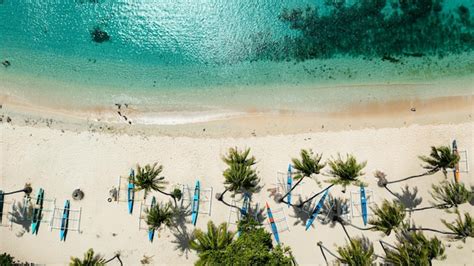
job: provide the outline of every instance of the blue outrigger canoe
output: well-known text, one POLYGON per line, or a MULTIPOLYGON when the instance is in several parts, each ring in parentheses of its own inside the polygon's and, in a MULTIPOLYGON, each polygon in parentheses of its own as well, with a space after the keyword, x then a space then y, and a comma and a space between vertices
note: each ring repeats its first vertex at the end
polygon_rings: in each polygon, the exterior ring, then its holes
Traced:
MULTIPOLYGON (((288 167, 287 180, 287 191, 290 191, 292 187, 293 178, 292 177, 292 167, 290 163, 288 167)), ((287 204, 289 208, 291 205, 292 196, 291 195, 291 191, 287 196, 287 204)))
POLYGON ((32 234, 36 234, 38 233, 39 225, 41 221, 42 212, 43 208, 44 196, 44 190, 41 188, 40 188, 37 194, 36 201, 36 203, 33 210, 32 222, 31 226, 32 234))
POLYGON ((246 193, 245 192, 241 212, 241 219, 243 219, 247 216, 250 206, 250 198, 248 194, 246 193))
POLYGON ((63 212, 63 215, 61 219, 60 235, 60 239, 61 241, 65 241, 68 228, 69 217, 70 209, 70 201, 66 199, 63 212))
MULTIPOLYGON (((155 230, 153 229, 149 229, 148 233, 148 237, 150 242, 154 242, 153 241, 155 230)), ((156 198, 153 196, 150 207, 150 209, 154 208, 156 204, 156 198)))
POLYGON ((317 216, 322 208, 326 197, 327 197, 329 189, 327 189, 316 206, 311 215, 309 220, 307 221, 306 226, 306 230, 308 230, 314 221, 314 220, 317 216))
POLYGON ((133 182, 134 181, 135 173, 133 169, 131 169, 130 172, 128 185, 127 194, 128 208, 129 214, 132 214, 133 210, 134 199, 135 191, 135 186, 133 182))
POLYGON ((268 203, 266 202, 267 213, 269 221, 271 226, 272 232, 277 243, 280 244, 280 241, 277 227, 275 222, 273 216, 272 212, 268 203))
POLYGON ((360 188, 360 194, 361 204, 362 216, 364 225, 368 224, 367 223, 367 202, 365 189, 363 185, 361 185, 360 188))
POLYGON ((195 188, 192 205, 192 224, 195 225, 196 225, 199 209, 200 191, 200 182, 198 181, 196 181, 195 188))

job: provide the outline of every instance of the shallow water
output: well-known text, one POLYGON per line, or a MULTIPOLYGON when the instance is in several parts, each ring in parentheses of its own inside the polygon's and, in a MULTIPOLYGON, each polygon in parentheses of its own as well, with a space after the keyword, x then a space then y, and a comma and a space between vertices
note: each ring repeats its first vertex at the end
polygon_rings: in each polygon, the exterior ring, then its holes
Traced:
MULTIPOLYGON (((87 1, 48 1, 4 0, 0 5, 0 32, 1 40, 0 59, 10 61, 12 66, 0 68, 1 90, 40 104, 68 106, 97 106, 123 102, 131 103, 147 111, 206 111, 218 109, 294 110, 315 111, 349 103, 401 97, 422 97, 469 93, 465 87, 455 92, 432 87, 427 90, 421 86, 416 91, 399 88, 372 87, 368 88, 346 86, 351 84, 434 83, 441 79, 452 79, 468 76, 474 72, 472 51, 438 56, 411 57, 403 58, 397 63, 382 60, 377 54, 372 56, 340 54, 327 58, 310 59, 302 62, 296 59, 275 60, 259 59, 254 44, 257 38, 281 40, 286 36, 298 36, 296 32, 278 18, 284 8, 305 7, 315 1, 158 1, 87 1), (111 36, 110 40, 99 43, 92 41, 91 33, 97 26, 111 36)), ((444 8, 446 12, 462 3, 472 10, 471 1, 448 1, 444 8)))

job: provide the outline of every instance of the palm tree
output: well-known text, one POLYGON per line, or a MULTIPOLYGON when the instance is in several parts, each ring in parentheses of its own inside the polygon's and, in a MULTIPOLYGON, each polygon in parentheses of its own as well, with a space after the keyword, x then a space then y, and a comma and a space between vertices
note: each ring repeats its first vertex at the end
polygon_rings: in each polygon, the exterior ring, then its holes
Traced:
POLYGON ((405 181, 410 179, 424 176, 433 174, 441 170, 447 179, 447 168, 454 168, 457 163, 459 162, 460 158, 458 154, 453 153, 450 147, 446 146, 441 146, 437 147, 433 146, 431 148, 431 152, 429 156, 419 156, 419 159, 423 161, 426 164, 422 167, 428 171, 419 175, 410 176, 402 179, 388 182, 384 185, 405 181))
POLYGON ((290 193, 302 182, 305 177, 313 177, 318 174, 320 174, 320 171, 325 167, 326 163, 320 163, 322 158, 322 154, 314 154, 312 150, 308 150, 302 149, 300 152, 301 160, 296 158, 292 158, 293 168, 298 171, 298 174, 294 176, 294 179, 299 181, 279 200, 282 202, 289 203, 284 200, 287 196, 290 193))
POLYGON ((434 200, 438 202, 438 205, 444 205, 457 208, 459 204, 460 205, 468 202, 472 199, 473 193, 467 189, 463 183, 451 182, 442 182, 439 186, 435 185, 432 185, 432 190, 431 194, 434 200))
POLYGON ((210 252, 213 252, 223 250, 231 243, 232 243, 235 233, 228 230, 228 226, 227 223, 221 223, 218 227, 210 220, 207 225, 207 232, 203 232, 202 230, 198 229, 194 230, 192 236, 190 243, 190 248, 196 251, 199 255, 199 261, 195 264, 205 265, 207 259, 210 252))
POLYGON ((364 185, 364 183, 358 179, 361 176, 365 174, 362 171, 365 166, 366 166, 366 162, 358 163, 356 159, 353 155, 348 154, 345 162, 339 154, 338 159, 329 160, 328 164, 330 165, 329 175, 334 178, 327 181, 332 184, 324 189, 298 205, 298 207, 302 207, 306 203, 311 201, 317 196, 330 188, 335 185, 343 185, 343 192, 345 192, 347 186, 352 184, 357 186, 364 185))
POLYGON ((101 266, 105 265, 105 260, 102 256, 98 254, 94 254, 94 250, 91 248, 84 254, 84 258, 82 260, 76 257, 71 257, 69 265, 72 266, 90 266, 92 265, 97 266, 101 266))
POLYGON ((386 249, 385 263, 392 265, 401 265, 405 266, 416 265, 431 265, 433 259, 442 260, 446 258, 445 253, 445 248, 442 242, 435 237, 430 239, 427 239, 422 232, 411 231, 403 229, 396 233, 397 242, 394 248, 386 249))
POLYGON ((449 224, 446 220, 442 220, 442 223, 451 231, 449 232, 435 229, 418 227, 411 228, 408 230, 415 231, 429 231, 442 234, 451 236, 452 240, 461 240, 464 242, 469 237, 474 237, 474 222, 472 218, 469 213, 464 213, 464 221, 461 215, 458 210, 456 211, 458 218, 453 222, 449 224))
POLYGON ((372 210, 374 217, 370 219, 368 223, 373 226, 369 229, 383 232, 386 236, 390 235, 393 230, 402 226, 406 215, 405 208, 401 203, 394 201, 390 202, 386 200, 384 200, 381 207, 375 206, 372 210))
POLYGON ((173 193, 168 193, 163 191, 168 182, 163 179, 166 177, 159 176, 163 170, 163 166, 158 164, 157 162, 152 165, 148 164, 143 167, 141 167, 138 163, 136 173, 134 180, 137 190, 144 190, 144 199, 150 191, 157 191, 172 198, 175 202, 175 206, 177 204, 176 202, 177 196, 173 193))
POLYGON ((174 224, 174 220, 176 212, 170 202, 169 202, 165 204, 161 203, 156 204, 156 205, 148 210, 147 211, 146 222, 150 230, 156 230, 160 229, 162 225, 164 225, 168 227, 170 227, 174 224))
POLYGON ((374 248, 372 244, 367 238, 364 237, 360 238, 356 238, 352 240, 345 246, 336 248, 338 253, 340 257, 339 262, 345 265, 356 266, 368 266, 373 265, 376 258, 374 254, 374 248))
POLYGON ((249 194, 258 192, 261 188, 259 185, 260 180, 255 169, 251 168, 255 163, 255 159, 253 156, 249 158, 250 148, 240 152, 237 148, 230 148, 227 156, 223 157, 223 161, 229 166, 223 173, 225 190, 221 194, 217 195, 217 199, 225 204, 225 205, 236 208, 240 210, 240 208, 225 202, 223 198, 225 193, 229 191, 235 195, 237 193, 245 193, 249 194))

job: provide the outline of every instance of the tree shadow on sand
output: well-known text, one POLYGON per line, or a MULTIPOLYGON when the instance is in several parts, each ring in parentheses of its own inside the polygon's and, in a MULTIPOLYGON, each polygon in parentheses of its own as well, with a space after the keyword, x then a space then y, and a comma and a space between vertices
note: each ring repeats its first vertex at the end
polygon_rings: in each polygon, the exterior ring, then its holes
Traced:
MULTIPOLYGON (((30 228, 31 224, 32 223, 31 218, 33 211, 33 206, 31 202, 28 202, 26 207, 22 202, 16 202, 18 203, 12 205, 12 210, 9 214, 11 215, 12 222, 16 224, 20 225, 25 232, 30 232, 30 228)), ((23 234, 19 234, 20 237, 23 234)))
POLYGON ((410 187, 407 185, 403 188, 402 189, 402 193, 394 193, 394 196, 397 198, 396 201, 402 204, 408 209, 413 209, 415 208, 422 203, 423 200, 422 197, 417 197, 418 189, 417 187, 413 187, 412 191, 410 191, 410 187))
MULTIPOLYGON (((306 225, 307 220, 309 219, 309 215, 307 210, 304 208, 300 208, 296 206, 291 205, 290 207, 293 209, 294 216, 289 214, 290 217, 297 219, 296 220, 293 224, 294 225, 306 225)), ((266 190, 269 192, 269 197, 273 199, 277 204, 281 204, 285 206, 287 206, 287 204, 286 203, 282 203, 280 200, 284 195, 277 190, 279 189, 273 188, 269 189, 266 190)), ((303 202, 301 195, 298 196, 298 201, 296 202, 303 202)))
POLYGON ((186 218, 191 215, 190 203, 188 206, 177 207, 176 211, 175 222, 175 227, 171 230, 176 240, 170 241, 176 245, 174 249, 178 251, 188 259, 188 254, 190 250, 189 242, 190 242, 192 235, 188 230, 186 225, 190 220, 186 218))

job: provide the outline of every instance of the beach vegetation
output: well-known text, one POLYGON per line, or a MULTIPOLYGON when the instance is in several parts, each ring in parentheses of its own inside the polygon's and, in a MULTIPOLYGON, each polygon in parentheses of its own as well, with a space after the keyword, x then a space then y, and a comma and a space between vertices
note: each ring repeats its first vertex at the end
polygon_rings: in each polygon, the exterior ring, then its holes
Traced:
POLYGON ((403 226, 406 215, 405 207, 400 203, 396 201, 389 202, 388 200, 384 200, 380 207, 376 205, 373 209, 372 207, 373 217, 367 222, 373 226, 373 230, 380 231, 386 235, 390 235, 392 231, 403 226))
POLYGON ((177 216, 177 212, 170 202, 166 203, 162 203, 160 202, 146 211, 146 222, 150 230, 157 230, 161 229, 163 225, 171 228, 174 224, 175 218, 177 216))
POLYGON ((320 174, 320 171, 324 168, 326 164, 321 162, 322 158, 322 154, 314 153, 311 149, 307 150, 303 148, 300 152, 301 159, 296 158, 292 158, 292 163, 293 167, 298 173, 293 177, 297 182, 286 194, 281 197, 280 201, 287 203, 285 199, 289 193, 290 193, 302 182, 304 178, 311 178, 315 180, 319 185, 319 181, 316 179, 316 175, 320 174))
POLYGON ((4 254, 0 254, 0 265, 8 266, 12 266, 15 265, 14 257, 7 253, 2 253, 4 254))
POLYGON ((431 152, 429 156, 419 156, 420 160, 424 162, 423 168, 427 169, 429 173, 434 173, 442 170, 443 174, 447 177, 447 169, 453 169, 460 159, 460 156, 452 151, 452 149, 448 146, 441 146, 437 147, 433 146, 431 148, 431 152))
POLYGON ((450 147, 446 146, 440 146, 438 147, 432 146, 431 151, 429 156, 422 155, 418 158, 425 164, 421 166, 428 171, 421 174, 411 176, 397 180, 393 181, 385 182, 384 186, 395 183, 406 181, 411 179, 420 177, 428 175, 432 175, 438 172, 438 171, 442 171, 446 179, 447 177, 447 169, 452 169, 459 162, 460 158, 458 154, 453 153, 450 147))
POLYGON ((84 255, 83 259, 81 259, 76 257, 72 257, 71 256, 69 265, 72 266, 88 266, 92 265, 97 266, 101 266, 105 265, 106 262, 104 258, 99 254, 95 254, 93 249, 91 247, 84 255))
POLYGON ((138 191, 143 190, 144 192, 144 198, 146 198, 147 194, 152 191, 156 191, 167 196, 171 197, 174 201, 176 206, 177 202, 176 201, 181 199, 181 192, 178 188, 179 192, 175 190, 171 193, 164 191, 168 183, 165 179, 165 177, 160 175, 163 170, 163 166, 156 163, 148 164, 143 167, 137 164, 136 170, 136 174, 133 181, 138 191))
POLYGON ((196 263, 196 265, 293 265, 293 258, 291 254, 291 250, 287 247, 277 246, 273 246, 271 234, 268 232, 250 217, 248 219, 244 219, 242 223, 239 227, 240 232, 240 236, 227 245, 225 249, 212 251, 206 254, 205 261, 200 258, 196 263))
POLYGON ((232 198, 237 194, 245 194, 250 195, 259 192, 261 188, 259 184, 260 180, 256 170, 252 167, 256 164, 256 160, 254 156, 250 156, 250 149, 240 150, 236 148, 230 148, 227 154, 221 158, 227 164, 228 168, 224 170, 223 174, 225 190, 221 193, 217 195, 217 199, 226 205, 240 210, 240 208, 234 205, 232 205, 224 201, 224 195, 228 192, 233 192, 232 198))
POLYGON ((361 172, 366 165, 366 161, 359 163, 353 155, 348 154, 345 161, 339 154, 338 158, 327 161, 330 168, 328 172, 332 179, 325 181, 332 184, 322 190, 299 204, 298 207, 301 207, 308 202, 312 201, 316 197, 330 188, 335 185, 341 185, 343 188, 342 192, 345 193, 347 186, 352 185, 360 186, 365 184, 359 178, 365 173, 361 172))
POLYGON ((376 258, 374 255, 374 249, 373 245, 368 238, 363 237, 359 238, 354 238, 350 242, 344 246, 336 248, 339 255, 338 265, 339 264, 354 266, 369 266, 374 264, 376 258))
POLYGON ((420 231, 413 231, 405 229, 398 230, 396 236, 397 241, 393 247, 384 249, 386 253, 385 262, 391 265, 432 265, 432 260, 444 260, 446 257, 444 244, 437 238, 428 238, 420 231))
POLYGON ((213 252, 225 250, 230 243, 232 243, 235 233, 229 230, 227 223, 223 223, 217 226, 210 220, 207 225, 207 232, 203 232, 203 231, 199 229, 195 229, 192 234, 192 237, 190 243, 190 248, 196 251, 199 255, 199 260, 196 264, 208 265, 208 257, 212 255, 213 252))
POLYGON ((458 207, 460 205, 471 201, 473 194, 463 183, 454 182, 450 182, 444 181, 438 185, 432 184, 432 192, 429 192, 436 203, 435 207, 442 208, 458 207))

